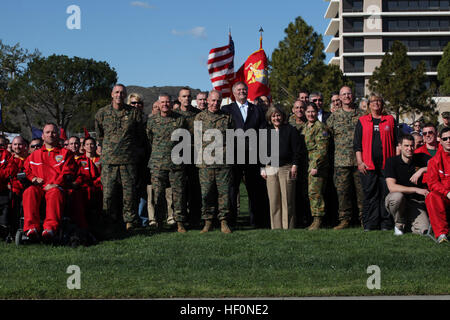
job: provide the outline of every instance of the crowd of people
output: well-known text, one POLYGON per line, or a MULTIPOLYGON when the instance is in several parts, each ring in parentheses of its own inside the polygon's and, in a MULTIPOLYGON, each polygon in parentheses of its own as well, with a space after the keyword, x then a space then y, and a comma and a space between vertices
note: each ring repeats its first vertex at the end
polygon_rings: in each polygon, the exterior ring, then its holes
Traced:
MULTIPOLYGON (((230 233, 236 228, 240 214, 240 186, 243 181, 248 195, 249 224, 256 228, 286 229, 305 228, 312 230, 323 228, 326 217, 336 210, 338 218, 334 230, 349 228, 354 220, 365 231, 393 229, 396 236, 409 232, 423 235, 429 232, 430 225, 438 243, 447 242, 448 232, 447 210, 450 206, 450 112, 442 112, 443 124, 413 122, 412 132, 401 131, 393 116, 385 112, 383 97, 374 93, 356 105, 351 87, 345 86, 331 96, 329 112, 324 110, 325 102, 322 93, 300 91, 289 115, 264 96, 249 102, 247 84, 238 81, 232 88, 234 102, 222 106, 222 96, 220 91, 201 92, 196 96, 197 106, 193 106, 190 88, 182 88, 175 99, 168 94, 160 94, 148 115, 144 113, 144 99, 136 92, 128 95, 124 84, 115 85, 111 93, 111 104, 100 109, 95 116, 96 137, 60 139, 57 125, 50 123, 44 124, 42 137, 28 142, 21 136, 14 137, 9 148, 6 137, 0 137, 0 192, 10 192, 9 207, 16 213, 23 207, 23 231, 30 240, 51 241, 60 227, 62 215, 68 215, 84 238, 91 237, 109 238, 121 230, 131 231, 141 228, 150 228, 156 231, 174 227, 180 234, 199 227, 201 234, 214 229, 216 219, 222 233, 230 233), (225 137, 228 130, 239 130, 245 134, 251 130, 267 133, 256 140, 244 139, 244 147, 238 150, 239 142, 228 148, 231 141, 208 136, 212 130, 225 137), (184 162, 174 161, 174 150, 179 150, 179 141, 173 137, 177 129, 184 129, 192 137, 182 152, 184 162), (254 151, 267 146, 267 161, 253 159, 254 151), (231 149, 233 162, 217 161, 218 154, 224 157, 231 149), (214 153, 198 152, 210 148, 214 139, 214 153), (205 135, 209 138, 196 141, 193 137, 205 135), (45 198, 44 212, 41 204, 45 198), (41 215, 45 217, 41 226, 41 215)), ((7 226, 14 219, 2 214, 0 225, 7 226)))

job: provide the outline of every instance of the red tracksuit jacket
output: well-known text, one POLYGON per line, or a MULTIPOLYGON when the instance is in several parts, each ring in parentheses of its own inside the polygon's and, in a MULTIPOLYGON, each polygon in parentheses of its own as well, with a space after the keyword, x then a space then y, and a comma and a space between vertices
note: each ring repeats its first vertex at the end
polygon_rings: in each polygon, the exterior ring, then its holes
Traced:
POLYGON ((12 154, 8 151, 4 149, 0 149, 0 191, 3 191, 7 189, 10 178, 14 178, 16 175, 18 171, 18 169, 14 161, 12 154))
POLYGON ((74 159, 72 152, 64 148, 56 147, 48 150, 45 145, 40 149, 35 151, 25 160, 25 170, 27 177, 30 181, 36 177, 43 179, 44 181, 43 188, 48 184, 56 184, 62 187, 65 185, 65 180, 64 176, 71 175, 75 178, 77 174, 77 165, 74 159))
POLYGON ((83 186, 93 186, 101 189, 101 166, 100 158, 98 157, 91 159, 84 154, 75 158, 75 162, 76 161, 79 167, 79 171, 77 181, 79 183, 83 186))
POLYGON ((440 194, 445 198, 450 190, 450 154, 446 152, 441 148, 437 152, 435 156, 430 159, 428 163, 427 178, 427 184, 430 191, 434 191, 440 194))

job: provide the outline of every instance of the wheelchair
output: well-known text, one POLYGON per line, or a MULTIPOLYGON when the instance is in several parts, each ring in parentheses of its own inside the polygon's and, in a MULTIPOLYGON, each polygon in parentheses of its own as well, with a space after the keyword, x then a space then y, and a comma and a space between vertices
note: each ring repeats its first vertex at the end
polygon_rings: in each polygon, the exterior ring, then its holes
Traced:
MULTIPOLYGON (((57 246, 69 246, 74 248, 80 245, 89 245, 96 244, 97 240, 89 232, 85 232, 79 229, 72 220, 69 214, 71 205, 66 192, 66 199, 59 226, 52 240, 49 244, 57 246)), ((18 215, 17 228, 15 235, 15 244, 18 246, 33 243, 38 243, 43 242, 40 236, 38 241, 34 241, 27 236, 24 229, 24 215, 23 206, 21 202, 20 209, 20 214, 18 215)), ((40 224, 42 227, 45 217, 45 198, 41 200, 40 211, 40 224)))

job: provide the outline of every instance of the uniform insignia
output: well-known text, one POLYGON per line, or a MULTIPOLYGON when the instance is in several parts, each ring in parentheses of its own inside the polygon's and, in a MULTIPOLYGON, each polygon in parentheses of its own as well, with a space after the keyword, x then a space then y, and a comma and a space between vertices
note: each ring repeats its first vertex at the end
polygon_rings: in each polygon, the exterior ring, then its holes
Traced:
POLYGON ((86 167, 88 163, 86 162, 88 161, 81 161, 81 165, 84 167, 86 167))
POLYGON ((126 122, 128 120, 128 116, 125 116, 124 119, 126 122))
POLYGON ((63 159, 63 155, 59 155, 55 156, 56 163, 57 161, 58 163, 62 161, 63 159))
POLYGON ((325 138, 326 137, 328 136, 328 132, 327 131, 323 131, 322 134, 325 138))

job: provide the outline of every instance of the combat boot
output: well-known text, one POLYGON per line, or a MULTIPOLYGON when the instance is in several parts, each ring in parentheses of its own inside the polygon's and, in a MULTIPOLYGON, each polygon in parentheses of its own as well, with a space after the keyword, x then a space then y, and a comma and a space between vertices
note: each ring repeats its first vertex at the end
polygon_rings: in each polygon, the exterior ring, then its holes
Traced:
POLYGON ((334 227, 333 229, 336 230, 341 230, 349 227, 349 225, 350 221, 348 219, 344 219, 342 220, 341 220, 340 224, 334 227))
POLYGON ((312 223, 308 228, 308 230, 318 230, 320 227, 322 221, 322 217, 314 217, 314 219, 312 223))
POLYGON ((232 232, 228 225, 226 220, 221 220, 221 231, 222 233, 226 233, 227 234, 232 233, 232 232))
POLYGON ((187 232, 182 222, 177 222, 177 231, 180 233, 185 233, 187 232))
POLYGON ((200 233, 206 233, 210 231, 212 225, 212 221, 211 219, 207 219, 206 221, 205 219, 205 224, 203 228, 200 233))

